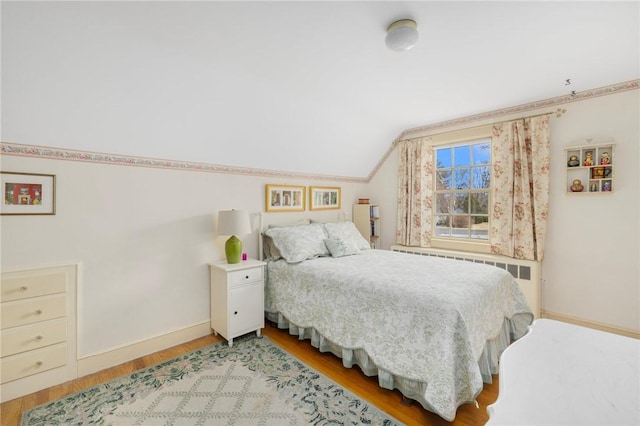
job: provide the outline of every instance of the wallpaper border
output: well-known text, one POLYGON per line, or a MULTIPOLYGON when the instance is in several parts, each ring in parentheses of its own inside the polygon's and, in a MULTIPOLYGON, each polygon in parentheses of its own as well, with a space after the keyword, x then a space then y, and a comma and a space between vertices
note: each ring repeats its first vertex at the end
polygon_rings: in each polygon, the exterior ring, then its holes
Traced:
MULTIPOLYGON (((399 141, 416 137, 421 133, 431 133, 436 131, 459 126, 475 124, 479 122, 490 121, 496 122, 508 116, 526 113, 550 107, 556 107, 566 104, 603 96, 640 89, 640 79, 629 81, 584 91, 520 105, 458 118, 428 125, 407 129, 400 133, 386 152, 376 165, 368 177, 367 182, 372 178, 394 149, 399 141)), ((551 114, 555 111, 549 111, 551 114)))
POLYGON ((552 107, 597 97, 628 91, 640 89, 640 79, 634 80, 534 102, 478 114, 404 130, 394 141, 367 177, 354 177, 313 174, 230 166, 215 164, 170 160, 85 151, 6 142, 0 142, 0 154, 7 155, 59 160, 87 162, 125 166, 144 167, 188 171, 258 176, 273 178, 292 178, 309 180, 362 183, 369 183, 393 150, 400 140, 407 139, 412 135, 425 132, 430 132, 451 127, 470 124, 487 120, 493 120, 516 114, 520 114, 544 108, 552 107))
POLYGON ((367 178, 350 177, 315 174, 304 174, 291 172, 231 166, 215 164, 152 158, 94 152, 5 142, 0 142, 0 154, 7 155, 47 159, 73 161, 125 166, 155 168, 199 172, 245 175, 275 178, 295 178, 322 181, 331 181, 365 183, 367 178))
POLYGON ((445 128, 480 121, 491 119, 500 118, 511 115, 523 113, 549 107, 554 107, 587 99, 633 90, 640 88, 640 79, 594 89, 556 97, 539 101, 501 109, 437 123, 430 125, 422 126, 405 130, 401 134, 397 140, 407 139, 413 134, 445 128))

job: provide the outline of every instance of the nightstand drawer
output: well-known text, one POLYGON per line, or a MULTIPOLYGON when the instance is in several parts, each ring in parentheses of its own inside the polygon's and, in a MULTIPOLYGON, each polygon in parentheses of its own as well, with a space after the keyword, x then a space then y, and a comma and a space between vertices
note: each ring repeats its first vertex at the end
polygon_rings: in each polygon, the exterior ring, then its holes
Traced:
POLYGON ((60 295, 40 297, 36 298, 3 303, 1 316, 2 322, 2 329, 58 318, 66 316, 66 294, 60 294, 60 295))
POLYGON ((63 272, 50 272, 46 271, 41 273, 25 273, 23 274, 17 273, 9 278, 3 277, 1 284, 1 292, 0 301, 4 302, 40 296, 66 292, 67 273, 63 272))
POLYGON ((24 353, 3 358, 0 362, 0 369, 1 373, 0 382, 4 383, 61 366, 66 364, 67 350, 66 343, 56 345, 24 353))
POLYGON ((2 342, 0 356, 4 357, 27 351, 36 349, 65 341, 67 336, 67 322, 65 318, 61 318, 55 320, 39 322, 34 324, 18 327, 14 327, 7 330, 3 330, 0 334, 0 339, 2 342))
POLYGON ((260 267, 253 268, 247 269, 231 272, 228 274, 229 278, 229 283, 232 285, 247 283, 257 281, 262 281, 263 277, 263 269, 264 268, 260 267))

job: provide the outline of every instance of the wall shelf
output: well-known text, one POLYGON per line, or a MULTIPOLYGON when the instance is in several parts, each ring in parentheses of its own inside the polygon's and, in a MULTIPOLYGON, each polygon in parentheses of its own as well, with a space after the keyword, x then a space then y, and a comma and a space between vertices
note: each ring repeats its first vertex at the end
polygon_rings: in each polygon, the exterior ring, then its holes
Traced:
POLYGON ((615 144, 611 143, 604 143, 600 144, 593 144, 568 148, 565 149, 565 164, 566 172, 565 189, 567 194, 600 194, 613 192, 614 188, 614 173, 615 165, 614 154, 615 144))

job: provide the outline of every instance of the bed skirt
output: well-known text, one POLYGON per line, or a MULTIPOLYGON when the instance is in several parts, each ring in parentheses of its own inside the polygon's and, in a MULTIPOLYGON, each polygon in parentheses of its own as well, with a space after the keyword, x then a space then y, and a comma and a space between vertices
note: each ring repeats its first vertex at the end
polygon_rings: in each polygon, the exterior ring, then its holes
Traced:
MULTIPOLYGON (((410 379, 395 375, 393 373, 377 367, 364 349, 357 349, 344 348, 328 339, 312 327, 299 327, 289 321, 285 316, 278 312, 274 313, 265 312, 266 319, 275 323, 281 329, 288 329, 291 335, 297 335, 300 340, 309 339, 312 346, 316 348, 321 352, 330 352, 342 359, 343 367, 350 368, 357 364, 366 376, 378 376, 378 383, 381 388, 392 390, 397 389, 407 398, 417 401, 426 409, 439 415, 449 421, 454 420, 444 416, 433 407, 425 398, 428 382, 410 379)), ((478 363, 482 378, 485 383, 492 383, 492 375, 498 373, 500 354, 514 341, 525 335, 531 320, 531 315, 525 315, 516 315, 511 319, 505 319, 498 335, 494 338, 487 341, 478 363)), ((477 396, 482 390, 481 386, 474 395, 474 400, 460 403, 474 403, 477 396)))

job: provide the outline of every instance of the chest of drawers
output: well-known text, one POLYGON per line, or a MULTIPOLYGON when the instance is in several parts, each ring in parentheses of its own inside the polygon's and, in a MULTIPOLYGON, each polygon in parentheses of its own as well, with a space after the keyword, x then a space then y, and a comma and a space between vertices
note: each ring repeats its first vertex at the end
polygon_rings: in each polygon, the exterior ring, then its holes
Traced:
POLYGON ((75 265, 50 268, 3 272, 0 284, 0 339, 2 343, 0 351, 0 381, 3 402, 71 379, 76 378, 75 313, 75 289, 77 272, 75 265))

